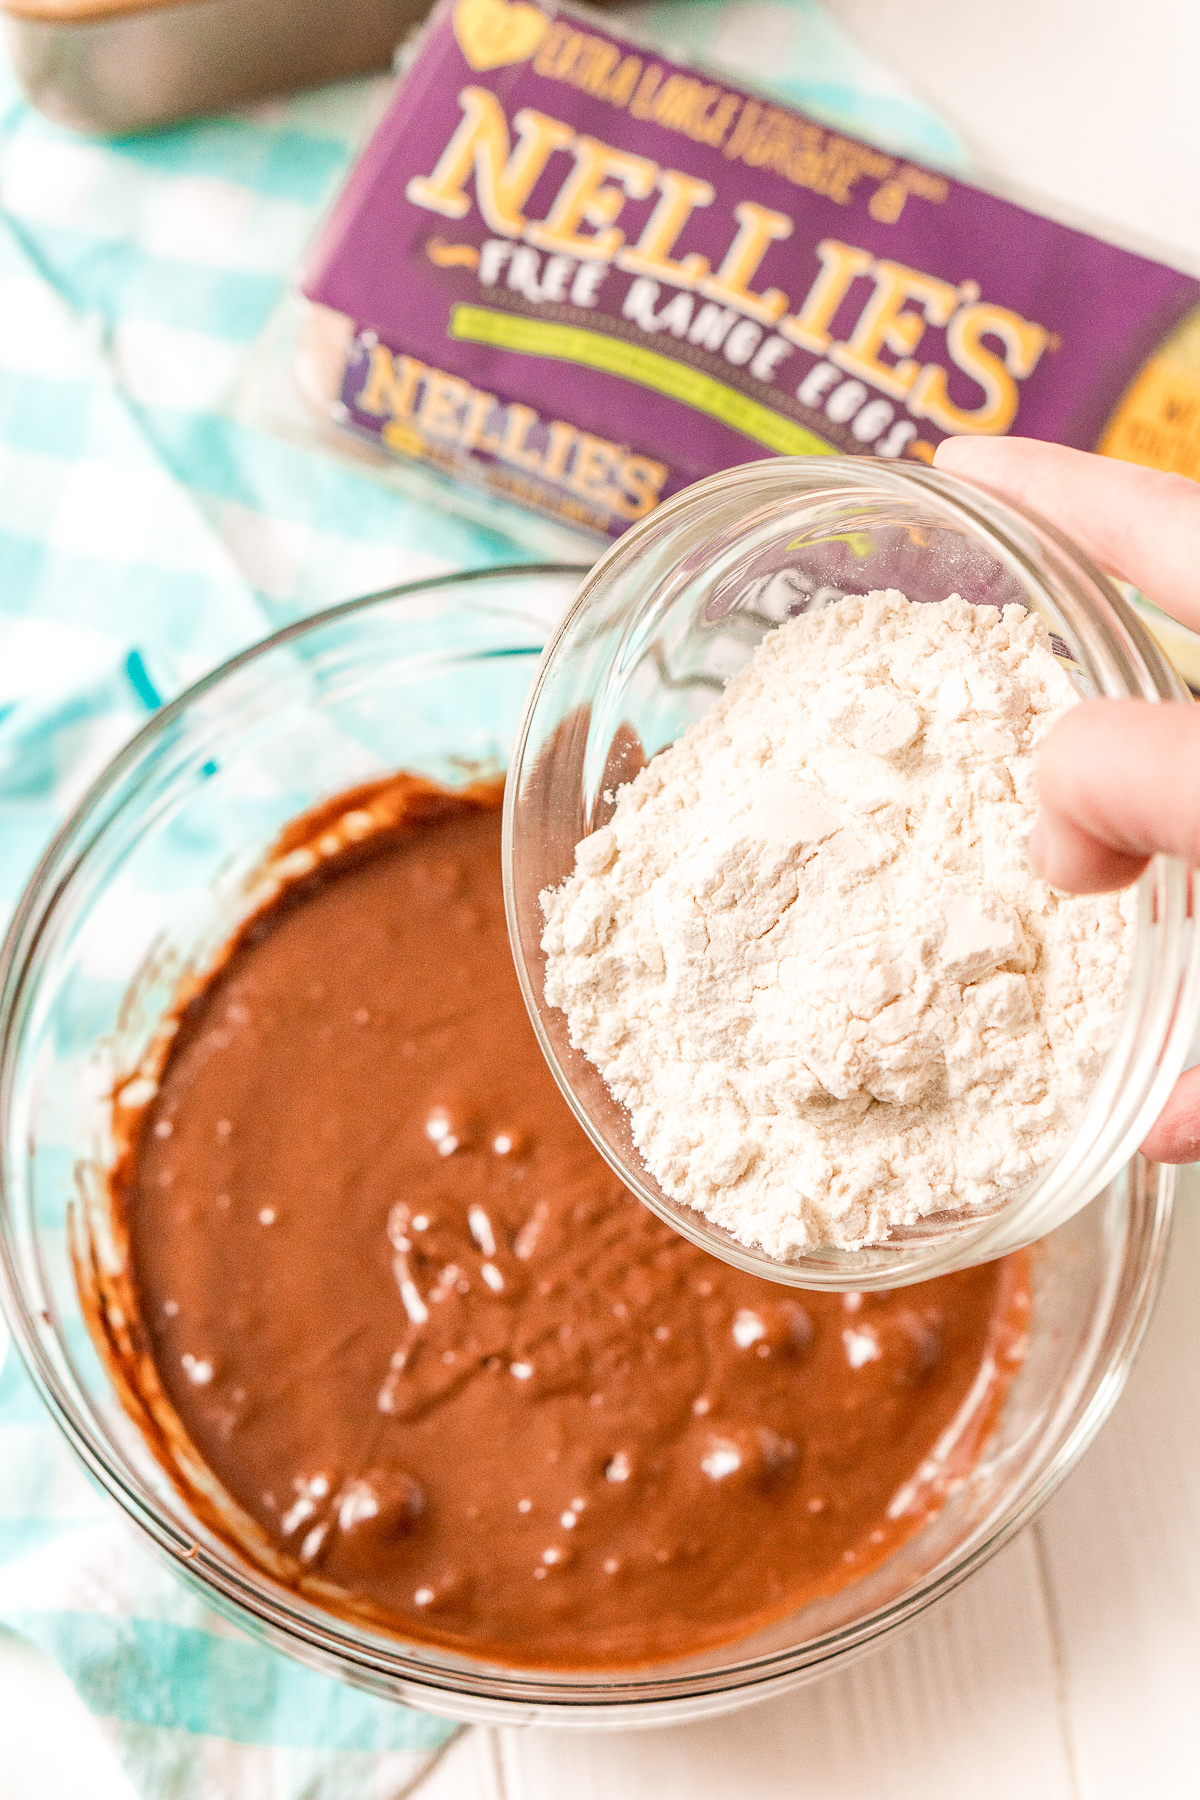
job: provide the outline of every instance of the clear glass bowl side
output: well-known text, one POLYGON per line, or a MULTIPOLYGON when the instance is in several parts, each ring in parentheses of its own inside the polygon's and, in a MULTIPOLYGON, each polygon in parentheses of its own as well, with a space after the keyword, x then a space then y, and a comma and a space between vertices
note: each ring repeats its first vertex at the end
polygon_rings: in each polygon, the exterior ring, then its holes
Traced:
POLYGON ((608 820, 615 785, 702 715, 766 634, 794 615, 845 593, 895 586, 915 599, 938 599, 956 590, 975 602, 1022 605, 1041 614, 1081 694, 1186 701, 1187 691, 1148 633, 1108 580, 1047 524, 936 472, 876 469, 851 459, 777 459, 726 472, 676 497, 618 543, 592 571, 550 644, 522 719, 506 802, 506 882, 511 940, 531 1017, 563 1092, 603 1155, 641 1198, 684 1235, 749 1271, 796 1286, 883 1287, 940 1273, 1036 1240, 1103 1188, 1142 1141, 1184 1060, 1200 1004, 1200 948, 1188 918, 1187 872, 1177 859, 1156 858, 1140 884, 1135 961, 1117 1042, 1068 1146, 1038 1178, 991 1211, 936 1216, 869 1251, 823 1250, 786 1265, 749 1248, 663 1192, 631 1143, 628 1116, 568 1037, 565 1016, 545 1003, 540 892, 571 871, 575 843, 608 820))

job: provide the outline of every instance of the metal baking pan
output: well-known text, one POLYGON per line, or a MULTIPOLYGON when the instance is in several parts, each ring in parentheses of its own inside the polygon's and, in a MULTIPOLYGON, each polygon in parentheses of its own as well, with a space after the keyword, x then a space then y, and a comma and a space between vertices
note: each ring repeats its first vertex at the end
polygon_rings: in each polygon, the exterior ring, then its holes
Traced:
POLYGON ((53 120, 90 133, 124 134, 241 104, 272 94, 389 68, 397 45, 428 8, 430 0, 0 0, 10 51, 18 78, 32 103, 53 120))
POLYGON ((27 96, 49 118, 82 131, 121 135, 228 108, 271 95, 390 68, 397 47, 430 7, 433 0, 0 0, 0 9, 15 70, 27 96))

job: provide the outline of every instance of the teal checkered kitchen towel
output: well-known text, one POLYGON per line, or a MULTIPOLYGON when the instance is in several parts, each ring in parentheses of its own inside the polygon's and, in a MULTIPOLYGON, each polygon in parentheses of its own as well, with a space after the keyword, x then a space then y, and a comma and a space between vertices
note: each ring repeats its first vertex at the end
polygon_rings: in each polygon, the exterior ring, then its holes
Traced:
MULTIPOLYGON (((220 411, 243 356, 265 323, 323 205, 336 188, 387 84, 361 82, 116 144, 72 136, 33 113, 0 67, 0 912, 6 915, 53 828, 99 768, 165 696, 271 629, 331 602, 438 571, 524 558, 519 519, 510 540, 398 493, 361 472, 235 424, 220 411)), ((360 1695, 249 1642, 174 1583, 92 1490, 61 1443, 0 1328, 0 1619, 56 1657, 107 1731, 136 1790, 151 1800, 390 1800, 416 1780, 449 1728, 434 1719, 360 1695)), ((832 121, 941 163, 960 163, 961 149, 943 126, 834 28, 813 0, 677 0, 628 12, 632 24, 774 87, 832 121)))

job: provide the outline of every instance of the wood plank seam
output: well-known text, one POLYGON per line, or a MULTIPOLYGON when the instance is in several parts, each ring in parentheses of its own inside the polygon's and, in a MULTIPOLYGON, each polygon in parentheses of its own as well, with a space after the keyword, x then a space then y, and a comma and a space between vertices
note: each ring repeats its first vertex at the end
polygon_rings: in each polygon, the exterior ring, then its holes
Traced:
POLYGON ((1034 1550, 1038 1589, 1045 1615, 1046 1628, 1053 1660, 1054 1695, 1073 1800, 1084 1800, 1074 1724, 1070 1708, 1064 1645, 1064 1634, 1040 1518, 1029 1527, 1034 1550))
POLYGON ((467 1726, 460 1726, 436 1751, 418 1775, 397 1792, 394 1800, 412 1800, 433 1776, 453 1747, 459 1745, 465 1735, 474 1728, 467 1726))
POLYGON ((488 1749, 488 1761, 495 1793, 495 1800, 510 1800, 510 1789, 505 1770, 499 1731, 494 1727, 480 1727, 479 1729, 486 1741, 488 1749))

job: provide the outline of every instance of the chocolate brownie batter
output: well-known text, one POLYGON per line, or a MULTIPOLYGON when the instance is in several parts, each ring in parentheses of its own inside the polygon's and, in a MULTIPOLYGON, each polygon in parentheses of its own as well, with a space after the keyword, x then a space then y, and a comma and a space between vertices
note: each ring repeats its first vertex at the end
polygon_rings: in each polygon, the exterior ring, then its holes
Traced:
POLYGON ((242 1550, 327 1606, 409 1637, 524 1666, 610 1667, 670 1659, 745 1633, 871 1568, 921 1524, 979 1451, 1018 1359, 1029 1295, 1023 1257, 885 1295, 800 1295, 729 1269, 681 1239, 635 1202, 595 1153, 563 1103, 534 1041, 510 959, 501 893, 499 786, 455 796, 403 776, 300 820, 280 849, 280 890, 241 930, 179 1017, 152 1101, 116 1108, 128 1144, 112 1182, 137 1312, 127 1390, 181 1481, 189 1447, 231 1500, 242 1550))

